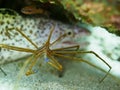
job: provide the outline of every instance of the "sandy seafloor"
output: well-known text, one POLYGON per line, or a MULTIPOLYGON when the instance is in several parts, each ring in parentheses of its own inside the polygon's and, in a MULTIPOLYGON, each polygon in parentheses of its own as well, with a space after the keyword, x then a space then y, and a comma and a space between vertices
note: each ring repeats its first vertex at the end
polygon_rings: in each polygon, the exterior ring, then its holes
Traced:
MULTIPOLYGON (((1 65, 2 69, 5 71, 7 75, 5 76, 0 70, 0 90, 13 90, 14 86, 15 88, 16 83, 18 83, 17 89, 16 87, 15 90, 120 90, 120 81, 119 76, 116 77, 118 78, 115 78, 109 75, 105 79, 102 83, 99 83, 100 80, 104 77, 105 73, 88 65, 84 63, 76 62, 74 62, 67 60, 63 63, 64 71, 62 75, 64 76, 60 77, 59 76, 59 75, 56 71, 56 75, 55 73, 50 73, 48 69, 48 71, 41 70, 43 71, 37 69, 36 73, 29 76, 22 75, 22 78, 19 80, 18 81, 17 75, 19 72, 22 66, 22 61, 23 63, 26 59, 25 60, 23 59, 18 62, 8 63, 10 64, 1 65)), ((112 73, 117 72, 118 72, 118 75, 119 75, 119 69, 120 65, 116 63, 116 65, 112 65, 112 63, 108 63, 113 67, 112 73), (117 66, 119 67, 114 69, 115 66, 117 66)), ((48 67, 44 68, 47 70, 48 67)), ((96 64, 100 64, 99 62, 96 64)), ((109 46, 108 48, 110 49, 109 46)), ((102 54, 104 55, 106 54, 102 54)), ((105 56, 101 56, 103 57, 105 56)), ((94 59, 93 57, 92 59, 94 59)))
MULTIPOLYGON (((104 76, 104 73, 94 68, 83 63, 73 62, 70 61, 65 67, 65 70, 62 77, 58 77, 58 75, 52 74, 48 72, 40 72, 40 71, 36 73, 29 76, 25 76, 25 74, 18 83, 19 84, 17 88, 17 90, 119 90, 120 88, 120 82, 113 78, 114 77, 109 76, 101 83, 99 83, 100 79, 104 76)), ((7 64, 3 66, 2 67, 7 74, 7 76, 5 76, 1 71, 0 74, 0 90, 13 90, 13 87, 15 87, 16 80, 16 75, 18 72, 20 68, 18 68, 18 63, 22 63, 20 62, 15 62, 13 63, 7 64)))

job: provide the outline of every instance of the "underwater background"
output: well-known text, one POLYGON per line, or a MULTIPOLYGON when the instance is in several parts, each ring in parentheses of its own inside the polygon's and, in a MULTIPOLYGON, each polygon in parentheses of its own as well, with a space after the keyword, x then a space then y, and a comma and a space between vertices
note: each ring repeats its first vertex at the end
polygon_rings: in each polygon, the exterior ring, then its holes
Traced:
MULTIPOLYGON (((118 0, 111 1, 111 0, 77 0, 11 0, 0 0, 0 71, 0 90, 32 90, 119 90, 120 86, 120 74, 119 70, 120 66, 120 22, 120 9, 119 7, 120 1, 118 0), (62 72, 54 68, 55 64, 57 67, 57 63, 52 65, 52 67, 47 63, 49 60, 45 51, 43 56, 39 58, 37 62, 32 68, 34 73, 28 76, 25 75, 26 71, 29 70, 29 65, 23 69, 23 66, 28 64, 26 64, 27 59, 34 54, 34 50, 38 50, 42 48, 45 44, 50 34, 52 26, 54 30, 50 39, 50 43, 54 42, 58 38, 65 33, 67 33, 67 36, 61 40, 60 40, 54 45, 50 47, 51 51, 53 49, 67 47, 77 45, 81 46, 78 51, 93 51, 106 61, 108 65, 107 65, 94 55, 90 54, 79 54, 70 56, 69 54, 65 54, 64 56, 69 56, 71 59, 54 56, 58 62, 62 65, 63 69, 62 72), (111 69, 108 76, 100 83, 99 82, 106 74, 108 72, 109 68, 110 65, 111 69), (11 48, 7 46, 23 47, 17 51, 13 47, 11 48), (82 61, 79 61, 83 59, 90 63, 90 65, 82 61), (24 35, 26 35, 30 40, 26 39, 24 35), (78 61, 70 57, 76 57, 78 61), (28 51, 27 53, 22 51, 28 51), (28 52, 32 52, 33 53, 28 53, 28 52), (29 42, 32 41, 33 43, 29 42)), ((68 50, 67 53, 70 52, 71 48, 68 50)), ((57 50, 58 54, 62 52, 57 50)), ((72 50, 76 52, 78 50, 72 50)), ((35 57, 33 57, 33 63, 35 57)))

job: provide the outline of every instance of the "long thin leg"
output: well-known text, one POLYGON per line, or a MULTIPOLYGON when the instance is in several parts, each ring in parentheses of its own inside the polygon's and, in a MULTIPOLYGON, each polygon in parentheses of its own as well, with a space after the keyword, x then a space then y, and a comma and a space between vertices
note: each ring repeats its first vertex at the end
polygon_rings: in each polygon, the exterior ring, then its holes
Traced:
MULTIPOLYGON (((62 39, 64 39, 64 38, 67 34, 66 33, 57 38, 54 42, 50 43, 50 39, 52 35, 54 28, 53 26, 50 31, 50 33, 48 37, 48 39, 46 43, 46 46, 51 46, 57 42, 62 39)), ((64 48, 58 48, 53 50, 61 50, 65 49, 76 48, 77 51, 79 49, 79 45, 75 45, 75 46, 66 47, 64 48)))
POLYGON ((39 49, 37 45, 36 44, 32 42, 32 40, 25 35, 22 31, 21 29, 16 28, 17 31, 30 42, 36 49, 39 49))
POLYGON ((50 44, 50 41, 52 34, 54 30, 54 26, 53 25, 50 31, 50 33, 46 42, 46 46, 48 46, 49 48, 50 44))
POLYGON ((63 68, 62 65, 52 55, 47 56, 50 58, 51 61, 48 61, 48 64, 49 64, 59 70, 59 71, 62 71, 63 68), (52 61, 52 62, 51 62, 52 61))
POLYGON ((24 52, 34 53, 36 50, 25 48, 24 48, 13 46, 8 45, 4 44, 0 44, 0 47, 3 48, 13 50, 17 51, 24 52))
POLYGON ((22 31, 21 29, 15 28, 9 28, 6 30, 16 30, 17 31, 26 39, 37 49, 38 49, 38 46, 34 43, 33 43, 31 39, 26 36, 22 31))
MULTIPOLYGON (((65 38, 67 35, 66 33, 58 37, 55 41, 50 44, 50 46, 51 46, 60 40, 65 38)), ((54 49, 54 50, 58 50, 61 49, 59 50, 63 49, 76 48, 78 50, 80 46, 78 45, 74 45, 76 46, 72 46, 63 48, 54 49)))
POLYGON ((67 50, 68 49, 69 50, 73 48, 75 48, 75 50, 78 50, 79 49, 79 45, 76 45, 74 46, 65 47, 61 48, 54 49, 51 51, 57 51, 62 52, 62 50, 67 50))
MULTIPOLYGON (((50 44, 50 46, 51 46, 60 40, 65 38, 67 35, 66 33, 58 37, 55 41, 50 44)), ((61 50, 73 48, 77 48, 75 49, 78 50, 80 46, 78 45, 73 46, 67 47, 54 49, 52 50, 61 50)), ((50 40, 52 33, 54 29, 55 28, 51 28, 50 34, 48 38, 49 43, 50 41, 50 40)))
MULTIPOLYGON (((59 54, 55 54, 53 55, 58 56, 64 58, 71 59, 72 60, 84 62, 94 67, 96 67, 96 66, 92 64, 87 61, 80 58, 79 58, 68 56, 63 55, 59 54)), ((106 74, 100 81, 100 83, 107 77, 111 69, 111 66, 110 68, 106 74)), ((109 66, 108 63, 107 65, 109 66)), ((97 55, 96 53, 95 55, 97 55)), ((105 63, 106 63, 106 62, 105 61, 105 63)))
MULTIPOLYGON (((51 46, 57 42, 63 39, 67 36, 68 33, 64 33, 64 34, 59 36, 56 40, 51 43, 50 42, 50 46, 51 46)), ((50 31, 51 34, 50 33, 49 38, 48 41, 51 37, 52 31, 53 33, 54 28, 51 28, 51 33, 50 31)))
POLYGON ((62 39, 67 35, 65 34, 62 35, 55 40, 55 41, 50 44, 51 46, 57 42, 62 39))
POLYGON ((24 73, 25 69, 27 66, 31 61, 34 57, 36 55, 33 55, 27 59, 24 64, 23 67, 22 67, 17 75, 17 79, 15 83, 15 87, 14 85, 13 90, 17 90, 18 84, 18 83, 22 77, 24 73))
POLYGON ((27 72, 26 73, 27 76, 34 73, 32 70, 32 68, 36 63, 39 57, 41 56, 42 52, 40 53, 36 55, 35 55, 34 59, 31 63, 29 67, 27 72))
POLYGON ((103 59, 96 53, 93 51, 74 51, 70 52, 66 51, 58 52, 58 51, 55 53, 68 54, 86 54, 86 53, 90 54, 90 53, 95 55, 95 56, 101 60, 110 68, 109 71, 111 70, 111 66, 103 59))

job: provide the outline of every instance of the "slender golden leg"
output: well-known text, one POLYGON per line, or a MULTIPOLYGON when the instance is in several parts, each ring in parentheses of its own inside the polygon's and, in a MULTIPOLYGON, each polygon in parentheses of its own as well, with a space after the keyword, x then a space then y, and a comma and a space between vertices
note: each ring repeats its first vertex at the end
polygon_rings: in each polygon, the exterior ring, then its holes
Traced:
POLYGON ((57 51, 62 52, 63 50, 67 50, 70 51, 68 50, 73 51, 71 49, 75 48, 75 50, 78 50, 79 49, 79 45, 77 45, 73 46, 66 47, 54 49, 51 51, 57 51))
MULTIPOLYGON (((71 56, 65 56, 65 55, 57 54, 58 53, 54 54, 55 56, 58 56, 63 58, 72 59, 73 60, 84 62, 92 66, 94 66, 95 67, 96 66, 90 63, 88 61, 86 61, 80 58, 72 57, 71 56)), ((94 52, 93 51, 91 52, 91 51, 88 51, 83 53, 91 53, 98 57, 99 59, 102 60, 109 68, 108 72, 106 73, 106 75, 100 80, 100 84, 107 77, 111 69, 111 66, 106 62, 103 59, 94 52)), ((75 54, 75 52, 73 52, 73 54, 75 54)), ((71 53, 72 54, 72 52, 71 53)), ((77 53, 77 52, 76 52, 77 53)), ((66 54, 67 54, 67 53, 66 54)))
POLYGON ((62 39, 65 39, 63 38, 67 35, 65 34, 62 35, 55 40, 55 41, 50 44, 51 45, 55 44, 57 42, 62 39))
POLYGON ((26 73, 27 76, 34 73, 34 71, 32 71, 32 68, 36 63, 38 59, 42 54, 43 52, 39 53, 38 54, 34 56, 34 58, 29 67, 28 71, 26 73))
POLYGON ((22 67, 17 75, 17 79, 15 83, 15 85, 13 89, 13 90, 17 90, 18 84, 20 80, 24 73, 25 69, 29 63, 33 60, 35 55, 33 55, 27 59, 24 63, 23 67, 22 67))
POLYGON ((4 44, 0 44, 0 47, 3 48, 7 49, 12 50, 23 52, 25 52, 34 53, 36 50, 25 48, 13 46, 8 45, 4 44))
POLYGON ((62 71, 63 67, 62 66, 53 56, 49 55, 48 57, 50 58, 50 61, 48 61, 48 65, 49 64, 57 69, 57 70, 62 71))
POLYGON ((54 26, 53 26, 50 31, 50 33, 46 42, 46 46, 48 46, 49 48, 50 44, 50 39, 54 30, 54 26))
POLYGON ((38 48, 38 46, 34 43, 33 43, 31 39, 27 37, 23 32, 22 34, 22 30, 17 28, 16 29, 17 31, 30 42, 37 50, 38 48))
POLYGON ((103 59, 96 53, 93 51, 75 51, 67 52, 69 51, 64 51, 60 52, 59 51, 55 52, 57 53, 61 54, 59 53, 64 54, 86 54, 86 53, 95 55, 95 56, 104 62, 110 69, 109 72, 111 70, 111 66, 103 59))
POLYGON ((38 47, 34 42, 33 44, 32 40, 27 37, 22 31, 22 29, 14 28, 8 28, 7 31, 8 33, 8 30, 16 30, 17 31, 26 39, 37 49, 38 49, 38 47))

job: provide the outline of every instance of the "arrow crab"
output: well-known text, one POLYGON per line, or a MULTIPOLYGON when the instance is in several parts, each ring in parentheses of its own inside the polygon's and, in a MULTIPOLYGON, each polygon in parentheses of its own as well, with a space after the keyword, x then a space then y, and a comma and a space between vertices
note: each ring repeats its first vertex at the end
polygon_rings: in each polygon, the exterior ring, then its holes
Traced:
MULTIPOLYGON (((39 60, 41 59, 39 59, 43 54, 44 56, 45 63, 46 62, 50 65, 55 68, 59 71, 63 71, 63 67, 59 62, 56 57, 61 58, 63 58, 65 60, 69 60, 83 62, 88 64, 96 68, 96 66, 86 60, 85 60, 81 58, 76 57, 75 55, 82 54, 93 54, 103 62, 109 67, 109 68, 108 72, 105 75, 100 81, 101 83, 104 80, 109 73, 111 69, 111 66, 103 59, 97 54, 93 51, 83 51, 79 50, 79 45, 76 45, 65 47, 53 49, 49 48, 56 43, 58 43, 58 42, 66 37, 67 37, 67 35, 71 34, 70 32, 66 33, 63 34, 59 36, 56 40, 51 43, 50 44, 50 40, 54 30, 54 27, 52 27, 48 36, 48 38, 44 45, 40 47, 38 46, 28 37, 18 28, 16 28, 16 32, 18 32, 32 45, 37 49, 33 49, 20 47, 4 44, 0 44, 0 48, 4 48, 6 49, 18 51, 23 52, 31 53, 33 55, 27 59, 24 64, 21 70, 19 71, 22 72, 23 72, 25 68, 26 68, 28 64, 28 71, 27 69, 26 74, 27 76, 32 74, 35 72, 32 69, 36 63, 38 59, 39 60), (71 56, 72 55, 74 56, 71 56)), ((10 31, 14 30, 11 28, 12 29, 7 29, 10 31)))

